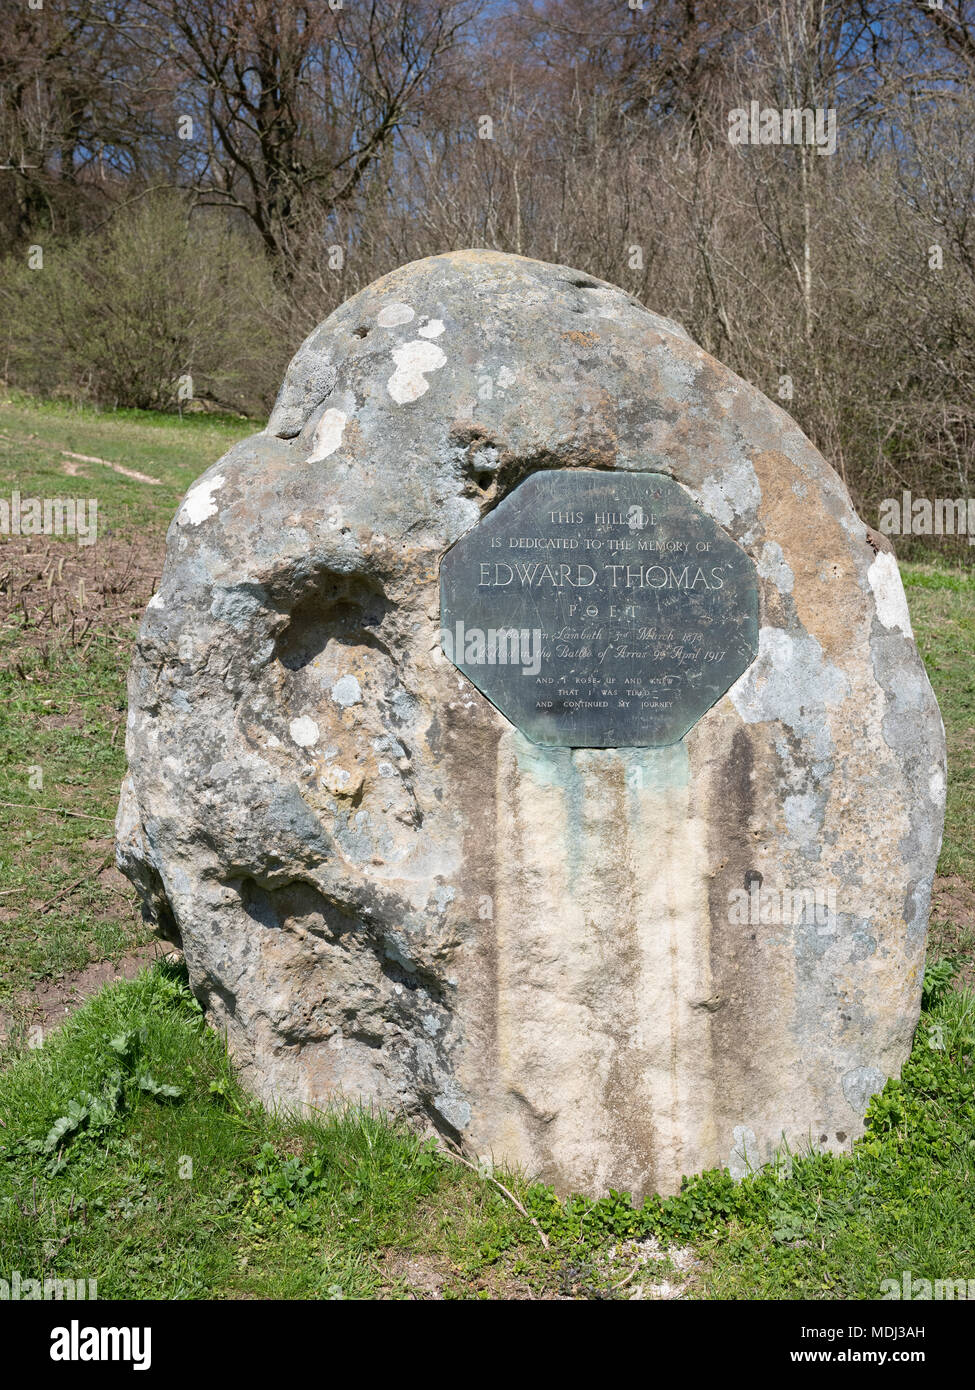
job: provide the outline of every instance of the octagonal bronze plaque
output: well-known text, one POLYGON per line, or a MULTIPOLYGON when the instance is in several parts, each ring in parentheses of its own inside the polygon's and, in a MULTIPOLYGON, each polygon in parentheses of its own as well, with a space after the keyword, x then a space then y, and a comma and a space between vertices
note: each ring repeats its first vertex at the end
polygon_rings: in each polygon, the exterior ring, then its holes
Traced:
POLYGON ((582 470, 541 471, 530 476, 445 554, 441 563, 442 645, 446 655, 512 723, 537 745, 577 747, 657 747, 678 742, 750 665, 758 651, 758 582, 752 559, 697 505, 683 487, 661 473, 582 470))

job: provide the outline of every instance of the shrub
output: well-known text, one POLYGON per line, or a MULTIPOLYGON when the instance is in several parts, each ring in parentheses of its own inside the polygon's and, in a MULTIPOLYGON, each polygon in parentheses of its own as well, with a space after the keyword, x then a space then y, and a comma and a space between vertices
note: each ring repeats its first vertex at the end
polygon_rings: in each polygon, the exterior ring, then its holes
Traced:
POLYGON ((192 397, 246 412, 267 410, 289 353, 273 329, 276 288, 265 254, 256 241, 225 218, 171 196, 155 196, 120 210, 104 230, 77 239, 43 246, 43 267, 34 270, 10 257, 0 267, 0 301, 7 313, 7 377, 26 388, 46 393, 65 392, 111 406, 170 409, 178 403, 180 382, 191 378, 192 397))

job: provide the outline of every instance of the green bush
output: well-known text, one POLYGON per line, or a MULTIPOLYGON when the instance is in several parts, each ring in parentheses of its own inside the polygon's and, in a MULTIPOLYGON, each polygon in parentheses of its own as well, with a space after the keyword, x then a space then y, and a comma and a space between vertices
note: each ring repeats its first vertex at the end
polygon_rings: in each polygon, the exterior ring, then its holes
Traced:
POLYGON ((193 398, 254 414, 268 409, 289 353, 274 329, 277 290, 265 254, 255 239, 209 209, 193 209, 175 196, 157 196, 123 208, 100 233, 41 246, 42 264, 33 269, 21 258, 8 257, 0 266, 0 305, 6 325, 6 376, 17 385, 46 394, 66 393, 105 405, 168 410, 187 399, 187 386, 193 398))

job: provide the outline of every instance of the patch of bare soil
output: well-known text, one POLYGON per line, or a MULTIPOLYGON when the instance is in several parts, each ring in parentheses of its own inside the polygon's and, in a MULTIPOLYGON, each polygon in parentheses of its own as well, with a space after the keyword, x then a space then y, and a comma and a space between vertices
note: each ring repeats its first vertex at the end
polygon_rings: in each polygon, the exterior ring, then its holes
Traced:
POLYGON ((975 938, 975 888, 959 875, 936 877, 932 894, 930 935, 932 943, 939 954, 951 956, 958 960, 960 967, 956 985, 975 986, 975 958, 972 953, 972 945, 975 938))
POLYGON ((0 537, 0 624, 16 627, 22 644, 44 650, 63 643, 84 650, 95 634, 107 635, 124 646, 130 643, 131 622, 140 616, 156 587, 161 569, 163 546, 147 545, 145 538, 131 542, 108 537, 91 546, 68 544, 43 536, 18 537, 0 537))
POLYGON ((932 918, 939 921, 951 921, 975 931, 975 888, 959 875, 945 877, 939 876, 935 879, 932 897, 932 918))
POLYGON ((0 1011, 0 1041, 9 1038, 16 1033, 38 1035, 33 1030, 39 1028, 43 1037, 58 1027, 68 1015, 108 984, 120 980, 134 979, 143 967, 160 958, 178 958, 179 953, 166 943, 158 941, 132 951, 117 959, 95 962, 80 971, 70 973, 57 980, 43 981, 30 994, 16 998, 5 1010, 0 1011))
POLYGON ((391 1251, 384 1258, 384 1273, 390 1286, 405 1284, 412 1298, 423 1300, 441 1300, 443 1287, 450 1279, 450 1269, 434 1256, 409 1254, 403 1251, 391 1251))
POLYGON ((487 1268, 474 1278, 466 1277, 444 1256, 388 1249, 381 1257, 384 1277, 384 1294, 405 1292, 416 1301, 442 1301, 445 1297, 445 1289, 457 1288, 458 1283, 466 1285, 468 1292, 477 1291, 495 1301, 528 1301, 538 1298, 552 1298, 553 1294, 534 1294, 525 1279, 512 1277, 501 1265, 487 1268))

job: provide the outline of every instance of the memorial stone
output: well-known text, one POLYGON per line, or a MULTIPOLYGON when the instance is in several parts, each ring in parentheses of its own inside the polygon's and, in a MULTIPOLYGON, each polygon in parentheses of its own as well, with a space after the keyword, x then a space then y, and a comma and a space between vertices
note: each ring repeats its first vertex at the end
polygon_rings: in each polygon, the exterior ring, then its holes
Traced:
POLYGON ((627 293, 565 267, 476 250, 407 264, 346 301, 297 351, 266 429, 236 445, 190 488, 170 528, 160 586, 145 614, 129 679, 128 764, 117 821, 118 858, 161 934, 182 945, 192 986, 256 1093, 306 1105, 360 1099, 448 1137, 470 1155, 518 1165, 564 1191, 675 1191, 683 1174, 723 1165, 737 1174, 809 1148, 845 1149, 862 1130, 867 1101, 905 1062, 918 1014, 930 891, 940 844, 945 792, 944 728, 916 646, 894 555, 875 548, 841 480, 780 408, 627 293))

